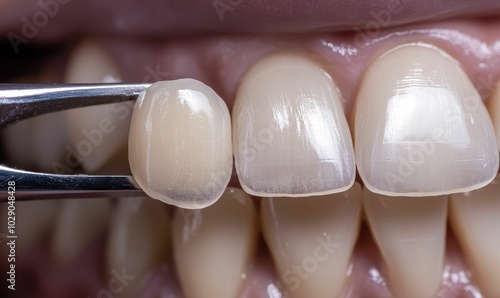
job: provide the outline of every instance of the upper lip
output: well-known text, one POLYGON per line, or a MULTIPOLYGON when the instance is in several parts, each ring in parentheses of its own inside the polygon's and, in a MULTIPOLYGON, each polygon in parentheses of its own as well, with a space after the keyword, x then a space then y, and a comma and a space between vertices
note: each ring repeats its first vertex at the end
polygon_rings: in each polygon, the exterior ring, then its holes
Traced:
POLYGON ((0 11, 0 33, 5 35, 11 32, 22 35, 23 19, 30 21, 38 11, 44 11, 41 3, 51 3, 58 6, 57 12, 49 16, 49 21, 39 30, 36 39, 50 39, 66 37, 77 32, 98 35, 106 34, 141 37, 167 37, 175 35, 186 35, 212 33, 281 33, 323 31, 374 30, 426 21, 460 17, 494 16, 500 14, 500 0, 444 0, 440 1, 428 0, 417 1, 407 0, 359 0, 355 1, 335 0, 325 0, 305 1, 275 0, 271 2, 266 0, 190 0, 184 1, 166 0, 148 0, 144 1, 126 0, 109 0, 104 2, 97 0, 84 1, 72 0, 35 0, 31 1, 10 1, 5 3, 0 11))

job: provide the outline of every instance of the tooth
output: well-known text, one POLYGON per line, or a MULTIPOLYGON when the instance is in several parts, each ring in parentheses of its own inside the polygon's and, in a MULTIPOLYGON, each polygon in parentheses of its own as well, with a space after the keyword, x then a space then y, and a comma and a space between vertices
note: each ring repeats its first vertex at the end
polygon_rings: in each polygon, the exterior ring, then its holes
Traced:
POLYGON ((195 210, 177 209, 173 220, 173 249, 178 275, 186 298, 210 297, 227 298, 237 297, 248 270, 249 262, 253 259, 257 244, 257 226, 256 211, 250 197, 241 190, 229 186, 220 200, 208 208, 195 210))
POLYGON ((498 281, 500 274, 500 256, 498 252, 500 245, 500 237, 498 237, 498 229, 500 226, 500 202, 499 198, 500 190, 500 175, 498 175, 494 181, 489 185, 479 190, 467 193, 452 195, 450 199, 450 219, 451 225, 464 253, 472 268, 473 273, 473 277, 480 286, 482 294, 486 297, 500 297, 500 285, 498 281))
POLYGON ((68 143, 65 127, 61 125, 62 117, 62 113, 53 113, 55 114, 43 115, 28 119, 22 121, 7 127, 4 129, 2 138, 9 141, 3 143, 10 164, 22 169, 48 172, 53 172, 52 162, 59 160, 64 156, 64 146, 68 143))
POLYGON ((495 177, 499 166, 498 151, 491 121, 478 93, 458 62, 442 51, 432 46, 420 44, 408 44, 396 48, 383 55, 370 66, 362 82, 358 95, 355 112, 355 149, 358 171, 365 186, 373 192, 388 195, 421 196, 439 195, 473 190, 486 185, 495 177))
POLYGON ((100 199, 76 199, 66 200, 61 204, 59 212, 56 216, 55 227, 51 245, 52 258, 54 262, 61 265, 65 265, 73 261, 78 254, 92 241, 102 234, 106 230, 111 209, 111 199, 98 198, 100 199))
POLYGON ((499 150, 500 152, 500 83, 498 83, 496 88, 493 94, 488 103, 488 110, 491 117, 496 134, 496 137, 499 150))
POLYGON ((135 293, 145 276, 146 276, 166 259, 169 251, 171 226, 170 216, 166 209, 166 205, 159 201, 148 198, 125 198, 119 200, 116 208, 112 216, 108 237, 107 248, 107 263, 108 273, 115 271, 119 272, 123 269, 128 275, 132 276, 130 282, 121 294, 131 295, 135 293))
MULTIPOLYGON (((64 113, 71 140, 71 144, 66 147, 67 151, 73 153, 80 162, 86 172, 95 172, 103 166, 106 161, 119 151, 127 149, 128 133, 132 108, 130 103, 125 102, 70 110, 64 113)), ((71 58, 66 71, 65 81, 69 83, 98 83, 103 82, 108 83, 121 81, 118 70, 106 52, 96 43, 92 41, 87 41, 77 47, 71 58)))
POLYGON ((184 208, 202 208, 214 203, 222 194, 230 179, 232 168, 231 133, 229 112, 223 100, 209 87, 198 81, 191 79, 183 79, 172 81, 155 83, 139 96, 134 108, 129 139, 129 163, 133 174, 138 183, 150 197, 184 208))
POLYGON ((250 194, 260 196, 302 196, 328 194, 346 190, 352 186, 355 176, 355 164, 351 137, 341 102, 342 97, 332 78, 316 63, 298 55, 282 54, 268 57, 253 66, 244 78, 238 91, 232 115, 234 139, 233 148, 237 173, 243 189, 250 194))
POLYGON ((416 298, 434 297, 440 285, 444 259, 446 231, 447 201, 446 196, 414 198, 389 197, 373 193, 365 188, 363 192, 363 200, 364 208, 370 229, 384 259, 391 288, 395 297, 416 298))
MULTIPOLYGON (((53 113, 30 118, 13 124, 6 127, 2 130, 2 140, 9 140, 2 143, 9 164, 22 169, 48 172, 52 172, 51 163, 64 155, 64 145, 66 145, 68 138, 64 126, 61 125, 61 113, 53 113)), ((40 82, 47 82, 50 78, 50 74, 46 73, 41 76, 17 78, 13 80, 15 83, 40 82)))
POLYGON ((262 199, 261 214, 264 238, 271 252, 280 277, 293 298, 311 297, 320 298, 342 297, 346 289, 351 256, 358 235, 361 218, 361 186, 356 182, 351 189, 343 193, 314 197, 289 199, 279 198, 262 199))

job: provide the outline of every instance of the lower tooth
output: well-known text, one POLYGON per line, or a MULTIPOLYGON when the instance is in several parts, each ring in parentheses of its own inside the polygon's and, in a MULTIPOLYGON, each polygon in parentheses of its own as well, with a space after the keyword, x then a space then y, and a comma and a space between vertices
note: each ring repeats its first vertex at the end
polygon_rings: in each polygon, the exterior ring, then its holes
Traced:
POLYGON ((166 209, 166 205, 156 200, 149 198, 126 198, 118 200, 117 206, 111 219, 110 227, 107 245, 107 254, 106 258, 107 266, 107 273, 120 272, 123 270, 130 278, 130 282, 120 296, 131 296, 136 295, 138 288, 150 271, 153 270, 165 260, 169 251, 171 225, 170 216, 166 209))
POLYGON ((232 172, 232 160, 230 118, 227 107, 221 98, 209 87, 198 81, 191 79, 183 79, 167 82, 157 82, 141 93, 134 107, 129 138, 129 161, 132 173, 140 186, 150 197, 184 208, 202 208, 214 203, 222 194, 230 179, 232 172))
POLYGON ((440 286, 443 266, 445 249, 447 207, 447 196, 414 198, 390 197, 372 193, 366 187, 363 192, 363 202, 366 215, 371 231, 383 257, 386 265, 391 289, 395 297, 406 298, 416 298, 435 297, 437 291, 440 286))
POLYGON ((345 290, 352 250, 356 242, 361 219, 361 186, 356 182, 350 190, 338 194, 314 197, 289 199, 283 198, 276 198, 262 199, 261 212, 264 237, 273 256, 274 261, 281 278, 293 298, 305 298, 309 297, 322 298, 341 297, 345 290))
POLYGON ((500 225, 500 202, 499 198, 500 190, 500 175, 498 175, 494 181, 489 185, 479 190, 467 193, 452 195, 450 199, 450 222, 456 236, 460 243, 466 258, 472 268, 473 273, 473 277, 480 286, 482 294, 486 297, 500 297, 500 284, 498 281, 500 274, 500 256, 499 252, 500 242, 500 238, 498 232, 500 225))
POLYGON ((111 210, 111 199, 98 198, 100 199, 70 199, 63 201, 56 217, 54 234, 52 240, 51 248, 52 258, 54 262, 61 265, 65 265, 73 261, 78 254, 81 253, 82 249, 89 244, 104 232, 108 224, 108 220, 111 210))
POLYGON ((248 270, 248 266, 253 258, 257 245, 257 227, 256 210, 250 197, 240 189, 228 187, 222 197, 213 205, 201 210, 193 210, 177 209, 175 215, 173 223, 173 239, 174 257, 181 285, 186 298, 212 297, 225 298, 232 298, 237 297, 248 270))

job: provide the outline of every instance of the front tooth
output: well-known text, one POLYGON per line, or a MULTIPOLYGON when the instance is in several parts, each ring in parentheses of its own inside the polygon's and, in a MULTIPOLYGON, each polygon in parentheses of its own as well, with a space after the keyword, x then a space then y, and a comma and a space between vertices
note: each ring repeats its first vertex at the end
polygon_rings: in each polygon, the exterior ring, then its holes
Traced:
MULTIPOLYGON (((64 111, 65 119, 70 134, 71 142, 65 149, 74 155, 80 162, 85 171, 95 172, 103 166, 107 160, 120 151, 126 150, 132 105, 128 102, 102 105, 64 111)), ((68 64, 64 80, 69 83, 111 83, 120 81, 119 72, 106 52, 96 43, 92 41, 86 41, 77 47, 68 64)))
POLYGON ((230 117, 227 107, 221 98, 209 87, 198 81, 191 79, 183 79, 172 81, 155 83, 141 94, 134 107, 129 138, 129 161, 132 172, 138 183, 150 197, 184 208, 202 208, 214 203, 222 194, 230 179, 232 171, 232 159, 230 117))
POLYGON ((268 57, 253 66, 243 79, 238 91, 232 115, 234 136, 233 147, 236 168, 241 185, 246 192, 259 196, 303 196, 327 194, 344 191, 352 186, 355 176, 355 164, 351 137, 341 102, 342 97, 332 78, 316 63, 300 55, 280 54, 268 57))
POLYGON ((395 297, 412 298, 434 297, 440 285, 442 272, 445 249, 447 202, 446 196, 414 198, 388 197, 373 193, 365 188, 363 192, 363 200, 364 208, 370 229, 384 259, 392 291, 395 297))
POLYGON ((112 275, 116 272, 124 271, 129 277, 130 283, 121 294, 131 296, 137 293, 136 291, 146 276, 166 259, 169 251, 171 225, 170 216, 166 209, 166 205, 159 201, 148 198, 125 198, 119 200, 111 220, 107 243, 107 272, 112 275))
POLYGON ((358 172, 366 187, 372 191, 386 195, 420 196, 439 195, 472 190, 486 185, 493 180, 498 170, 499 160, 495 136, 490 118, 476 90, 458 62, 442 51, 432 46, 420 44, 407 44, 391 50, 375 61, 369 68, 362 82, 357 99, 355 113, 355 149, 358 172))
POLYGON ((489 185, 479 190, 467 193, 452 195, 450 201, 450 222, 456 236, 460 243, 464 253, 472 268, 473 273, 473 277, 480 286, 482 294, 486 297, 500 297, 500 284, 498 281, 500 274, 500 256, 499 252, 500 242, 500 238, 498 232, 500 225, 500 202, 499 198, 500 190, 500 175, 498 175, 494 181, 489 185))
POLYGON ((240 189, 228 187, 220 200, 210 207, 200 210, 191 210, 177 209, 173 220, 173 244, 174 256, 181 285, 187 298, 209 297, 228 298, 235 298, 239 292, 248 270, 248 266, 253 257, 257 244, 257 226, 256 211, 251 198, 240 189))
POLYGON ((271 251, 275 264, 282 280, 292 297, 296 298, 309 297, 322 298, 341 297, 345 290, 351 256, 358 234, 361 218, 361 186, 356 182, 351 189, 342 193, 316 197, 287 199, 279 198, 262 199, 261 211, 263 231, 266 242, 271 251))
POLYGON ((98 236, 99 236, 107 229, 108 220, 111 210, 111 199, 98 198, 100 199, 77 199, 65 200, 61 205, 55 221, 55 229, 51 245, 52 259, 58 264, 65 265, 74 260, 75 258, 82 250, 86 246, 98 236))

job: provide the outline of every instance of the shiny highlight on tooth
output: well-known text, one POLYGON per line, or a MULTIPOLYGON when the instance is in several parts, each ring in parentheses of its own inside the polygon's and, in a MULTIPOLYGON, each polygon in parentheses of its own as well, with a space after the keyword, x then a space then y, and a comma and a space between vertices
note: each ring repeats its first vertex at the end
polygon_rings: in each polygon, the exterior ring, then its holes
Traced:
POLYGON ((141 93, 134 107, 129 136, 129 161, 132 173, 140 186, 151 197, 182 208, 201 208, 211 205, 221 196, 230 180, 232 169, 231 129, 229 112, 224 102, 211 88, 200 82, 192 79, 181 79, 173 81, 157 82, 141 93))
POLYGON ((351 137, 341 102, 342 96, 337 86, 330 76, 319 64, 302 55, 286 53, 278 53, 265 58, 252 67, 242 79, 237 93, 232 115, 233 129, 233 149, 237 174, 243 189, 249 194, 266 197, 279 196, 295 197, 330 194, 344 191, 350 188, 354 182, 355 174, 354 154, 351 137))
POLYGON ((499 160, 497 145, 492 123, 477 91, 458 62, 440 49, 426 44, 415 43, 398 46, 381 56, 370 65, 361 83, 355 106, 354 115, 355 152, 358 171, 365 186, 373 192, 391 196, 433 196, 474 190, 484 186, 493 180, 498 170, 499 160))

